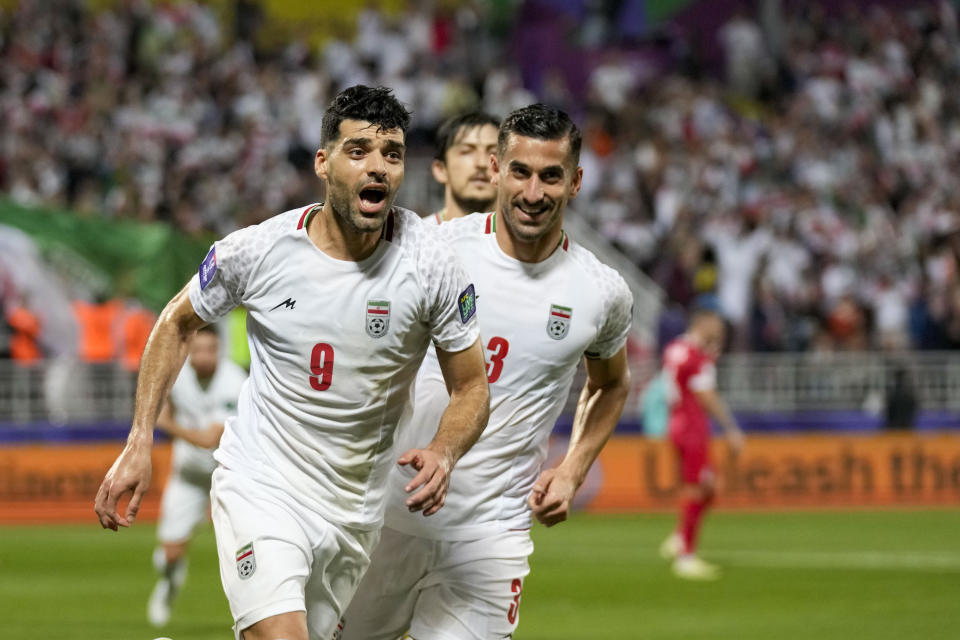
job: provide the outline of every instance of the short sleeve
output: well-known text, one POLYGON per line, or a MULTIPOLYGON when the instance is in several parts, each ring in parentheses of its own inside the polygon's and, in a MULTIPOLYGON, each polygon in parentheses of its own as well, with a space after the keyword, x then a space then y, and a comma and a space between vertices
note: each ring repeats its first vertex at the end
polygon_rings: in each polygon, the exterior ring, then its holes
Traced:
POLYGON ((242 304, 245 288, 252 270, 260 254, 262 242, 258 242, 257 225, 236 231, 213 244, 190 283, 188 291, 190 300, 197 315, 207 322, 214 322, 242 304))
POLYGON ((617 274, 608 294, 611 298, 607 308, 605 317, 596 338, 585 351, 586 357, 593 359, 609 359, 625 345, 632 321, 632 309, 633 301, 631 292, 621 277, 617 274))
POLYGON ((458 352, 470 347, 480 335, 476 316, 477 311, 475 287, 469 280, 459 260, 449 248, 437 242, 432 242, 423 249, 421 273, 427 276, 426 286, 428 301, 430 334, 435 345, 442 350, 449 352, 458 352))
POLYGON ((708 391, 716 388, 716 369, 714 364, 705 359, 700 365, 698 370, 689 378, 688 384, 690 391, 708 391))

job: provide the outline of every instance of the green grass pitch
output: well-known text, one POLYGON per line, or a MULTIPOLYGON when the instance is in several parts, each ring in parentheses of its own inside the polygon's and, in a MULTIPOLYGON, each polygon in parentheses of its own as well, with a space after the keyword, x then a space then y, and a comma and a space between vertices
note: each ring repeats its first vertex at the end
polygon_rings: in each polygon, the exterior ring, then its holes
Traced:
MULTIPOLYGON (((829 639, 902 640, 960 639, 960 509, 956 510, 801 513, 720 513, 709 516, 703 535, 703 556, 724 566, 724 577, 716 583, 687 583, 674 579, 655 551, 672 525, 671 515, 612 516, 575 515, 572 520, 550 530, 537 527, 531 574, 525 585, 516 640, 829 639)), ((148 640, 163 636, 178 640, 231 639, 230 618, 217 573, 212 530, 206 526, 193 545, 189 580, 176 604, 172 623, 160 632, 145 624, 146 600, 154 580, 150 560, 154 529, 144 522, 118 534, 101 531, 92 520, 89 526, 0 527, 0 637, 60 640, 148 640)))

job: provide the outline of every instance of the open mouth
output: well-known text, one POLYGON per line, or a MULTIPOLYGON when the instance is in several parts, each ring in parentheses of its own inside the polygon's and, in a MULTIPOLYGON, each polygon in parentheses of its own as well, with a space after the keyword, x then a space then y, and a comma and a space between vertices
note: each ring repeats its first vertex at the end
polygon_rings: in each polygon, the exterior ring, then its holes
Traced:
POLYGON ((387 197, 387 189, 385 185, 379 184, 369 184, 362 189, 359 193, 361 207, 361 211, 368 213, 374 213, 382 209, 387 197))

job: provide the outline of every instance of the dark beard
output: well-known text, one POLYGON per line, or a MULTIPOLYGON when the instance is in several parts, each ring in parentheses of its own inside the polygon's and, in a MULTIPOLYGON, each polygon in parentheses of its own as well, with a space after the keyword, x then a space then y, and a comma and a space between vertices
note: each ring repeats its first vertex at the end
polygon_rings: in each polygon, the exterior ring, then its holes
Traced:
POLYGON ((492 211, 496 200, 495 196, 488 199, 470 198, 460 198, 456 194, 452 194, 455 202, 460 209, 466 213, 485 212, 492 211))

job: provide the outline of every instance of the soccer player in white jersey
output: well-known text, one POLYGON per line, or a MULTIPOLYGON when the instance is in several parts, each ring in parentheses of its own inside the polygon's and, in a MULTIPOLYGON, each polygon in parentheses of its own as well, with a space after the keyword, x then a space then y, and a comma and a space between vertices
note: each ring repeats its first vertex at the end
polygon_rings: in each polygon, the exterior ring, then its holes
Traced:
POLYGON ((432 172, 436 181, 444 186, 444 208, 432 215, 435 222, 440 223, 476 212, 486 212, 492 210, 496 196, 496 188, 491 179, 490 158, 496 151, 499 121, 495 116, 481 112, 470 112, 447 119, 437 130, 435 155, 432 165, 432 172))
POLYGON ((186 550, 196 528, 205 519, 208 508, 212 474, 216 466, 212 450, 218 445, 227 417, 236 414, 238 397, 247 375, 243 369, 227 359, 220 359, 219 338, 215 329, 208 325, 198 330, 189 347, 189 358, 171 389, 169 400, 162 409, 157 422, 159 428, 174 437, 171 471, 163 494, 157 535, 160 546, 155 550, 153 562, 160 576, 148 602, 148 620, 155 626, 163 626, 169 621, 172 604, 185 579, 187 563, 186 550))
MULTIPOLYGON (((465 267, 476 285, 491 394, 491 421, 478 442, 462 459, 452 477, 447 508, 427 520, 404 509, 402 493, 391 489, 381 543, 344 619, 344 640, 394 640, 405 632, 416 640, 483 640, 509 638, 517 626, 521 593, 533 547, 529 534, 532 517, 549 527, 566 519, 575 494, 619 418, 630 385, 625 346, 631 320, 632 297, 622 277, 568 237, 562 228, 565 205, 580 190, 579 131, 565 113, 538 104, 511 113, 500 126, 498 149, 491 166, 499 181, 496 211, 455 220, 436 227, 436 235, 463 257, 465 267), (577 407, 569 449, 558 466, 544 470, 549 435, 565 403, 579 361, 584 360, 587 378, 577 407)), ((404 447, 428 441, 448 396, 436 363, 428 357, 417 379, 413 414, 400 426, 399 445, 404 447)), ((395 469, 400 484, 411 475, 395 469)))
POLYGON ((324 117, 314 171, 327 184, 327 202, 280 214, 263 223, 240 230, 215 243, 190 283, 166 306, 148 342, 139 376, 135 416, 127 445, 105 477, 94 506, 103 527, 130 526, 149 482, 152 429, 162 401, 183 361, 185 345, 196 330, 242 304, 247 310, 252 373, 240 396, 237 419, 229 419, 217 452, 211 496, 222 580, 240 640, 329 640, 367 565, 382 524, 387 481, 393 461, 417 470, 404 486, 406 508, 432 516, 443 506, 451 468, 480 435, 487 419, 489 396, 476 318, 474 292, 454 253, 432 234, 415 213, 391 205, 404 175, 405 134, 410 115, 387 89, 354 86, 335 96, 324 117), (394 450, 395 429, 410 401, 413 380, 431 340, 451 395, 434 437, 419 448, 394 450), (118 511, 118 501, 133 494, 123 516, 118 511))

